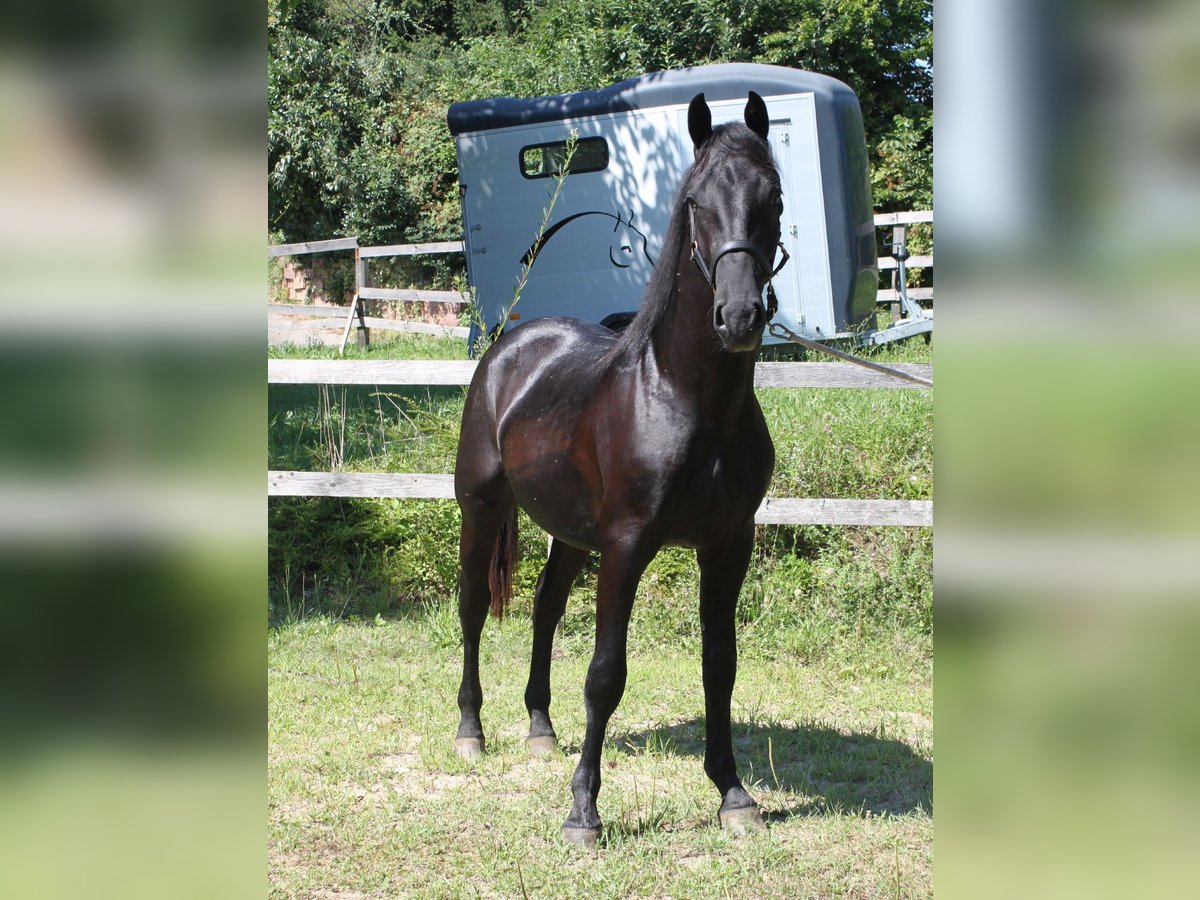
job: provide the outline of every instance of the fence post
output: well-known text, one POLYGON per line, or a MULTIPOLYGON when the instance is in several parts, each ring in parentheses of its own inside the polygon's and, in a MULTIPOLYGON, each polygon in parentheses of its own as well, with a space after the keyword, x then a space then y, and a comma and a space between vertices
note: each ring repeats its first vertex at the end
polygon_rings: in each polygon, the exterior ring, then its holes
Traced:
MULTIPOLYGON (((893 299, 890 305, 891 323, 895 324, 899 321, 903 314, 899 300, 899 267, 892 269, 891 278, 891 285, 893 293, 893 299)), ((892 229, 892 236, 891 252, 894 257, 901 248, 906 248, 907 224, 895 224, 892 229)))
POLYGON ((356 247, 355 254, 355 271, 356 287, 355 291, 359 324, 357 335, 357 342, 360 347, 365 347, 369 345, 369 332, 364 319, 364 304, 367 302, 360 297, 363 289, 369 286, 369 264, 368 260, 359 256, 359 251, 356 247))

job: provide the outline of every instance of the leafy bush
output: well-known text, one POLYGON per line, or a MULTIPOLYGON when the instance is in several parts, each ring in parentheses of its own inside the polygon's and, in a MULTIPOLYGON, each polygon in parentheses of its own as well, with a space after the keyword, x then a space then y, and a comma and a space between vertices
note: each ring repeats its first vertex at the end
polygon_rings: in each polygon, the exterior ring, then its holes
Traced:
POLYGON ((367 616, 396 613, 408 606, 445 602, 454 595, 457 578, 458 507, 451 501, 363 500, 349 498, 273 498, 267 512, 270 537, 268 548, 269 595, 276 613, 315 612, 367 616))
POLYGON ((649 0, 486 0, 278 0, 268 27, 268 102, 269 228, 289 242, 357 234, 366 244, 457 238, 461 233, 455 149, 444 119, 450 102, 494 96, 534 96, 597 88, 646 72, 723 61, 757 61, 805 68, 838 77, 857 91, 863 109, 878 209, 926 208, 929 204, 932 166, 932 21, 930 0, 848 0, 834 5, 814 0, 683 0, 669 5, 649 0))

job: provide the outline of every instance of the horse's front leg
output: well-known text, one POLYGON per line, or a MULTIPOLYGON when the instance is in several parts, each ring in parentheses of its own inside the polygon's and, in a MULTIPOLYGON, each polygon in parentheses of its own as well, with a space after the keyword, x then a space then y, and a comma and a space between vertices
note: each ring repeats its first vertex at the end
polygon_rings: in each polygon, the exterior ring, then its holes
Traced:
POLYGON ((737 775, 731 736, 731 700, 737 665, 735 618, 738 596, 749 564, 753 541, 753 525, 751 524, 727 536, 719 543, 696 552, 701 574, 700 609, 702 632, 702 663, 706 718, 705 771, 723 796, 718 818, 724 828, 734 833, 765 827, 756 803, 746 791, 737 775))
POLYGON ((594 845, 602 827, 596 804, 601 782, 601 751, 607 725, 623 694, 627 676, 626 647, 629 621, 638 581, 657 548, 648 549, 635 540, 614 540, 602 547, 597 590, 597 630, 594 652, 585 683, 586 729, 579 763, 572 778, 573 807, 562 829, 564 841, 590 847, 594 845))

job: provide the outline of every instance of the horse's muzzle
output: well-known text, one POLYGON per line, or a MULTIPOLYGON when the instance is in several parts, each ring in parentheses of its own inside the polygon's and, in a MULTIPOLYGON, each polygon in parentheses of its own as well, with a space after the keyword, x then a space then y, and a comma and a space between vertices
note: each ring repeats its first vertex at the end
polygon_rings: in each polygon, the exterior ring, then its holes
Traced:
POLYGON ((730 352, 753 352, 760 346, 767 319, 766 311, 757 299, 752 297, 742 303, 716 302, 713 308, 714 327, 726 350, 730 352))

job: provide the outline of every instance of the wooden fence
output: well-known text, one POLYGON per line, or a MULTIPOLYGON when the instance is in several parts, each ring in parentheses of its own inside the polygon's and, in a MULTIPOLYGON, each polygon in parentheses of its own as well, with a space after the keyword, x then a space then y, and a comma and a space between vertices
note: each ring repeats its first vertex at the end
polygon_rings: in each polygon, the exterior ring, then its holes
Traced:
MULTIPOLYGON (((356 361, 334 360, 268 360, 268 382, 274 384, 369 385, 468 385, 476 365, 475 361, 356 361)), ((923 527, 932 526, 932 500, 771 498, 765 500, 754 517, 758 524, 819 525, 851 525, 923 527)), ((453 475, 422 474, 272 471, 268 473, 268 496, 279 496, 453 499, 453 475)), ((778 388, 866 388, 914 389, 915 385, 845 363, 803 362, 760 362, 756 367, 754 386, 778 388)), ((921 377, 932 378, 932 364, 896 364, 896 368, 921 377)))
MULTIPOLYGON (((911 211, 877 214, 874 218, 875 228, 892 227, 890 246, 894 247, 893 252, 907 251, 908 225, 933 222, 933 211, 911 211)), ((880 272, 891 271, 891 288, 877 292, 877 303, 887 303, 890 308, 892 323, 898 321, 902 315, 899 293, 897 261, 894 256, 879 257, 877 264, 880 272)), ((912 301, 933 301, 933 288, 913 288, 905 285, 906 296, 912 301)), ((906 263, 906 268, 933 268, 933 255, 908 256, 906 263)))
MULTIPOLYGON (((268 258, 353 250, 355 266, 355 292, 350 308, 334 307, 335 313, 346 317, 342 341, 343 350, 357 317, 359 344, 369 343, 369 327, 413 331, 412 323, 366 316, 361 301, 433 303, 453 307, 465 306, 469 299, 460 292, 375 287, 371 285, 369 258, 456 253, 463 252, 463 241, 451 241, 360 247, 356 237, 329 240, 268 246, 268 258)), ((874 218, 875 227, 892 227, 891 247, 906 248, 908 225, 933 222, 933 211, 909 211, 877 214, 874 218)), ((879 271, 892 271, 892 287, 877 292, 877 302, 890 304, 893 322, 900 317, 895 256, 885 256, 878 259, 879 271)), ((933 288, 907 288, 907 296, 914 301, 932 301, 933 288)), ((906 263, 908 268, 932 268, 933 255, 910 256, 906 263)), ((306 315, 323 315, 311 311, 319 308, 295 305, 293 309, 303 310, 306 315)), ((304 328, 313 326, 297 323, 285 327, 304 328)), ((277 309, 285 304, 269 304, 269 309, 277 309)))
MULTIPOLYGON (((355 292, 349 308, 331 307, 334 315, 345 317, 345 325, 341 344, 343 351, 356 318, 358 322, 358 339, 360 344, 369 344, 369 327, 389 330, 466 336, 466 330, 449 326, 440 326, 365 316, 363 301, 402 302, 436 304, 452 307, 461 307, 468 301, 464 294, 456 291, 381 288, 370 285, 370 258, 433 254, 462 253, 463 241, 454 241, 360 247, 356 237, 330 240, 268 246, 268 258, 350 250, 354 253, 355 292)), ((295 314, 326 316, 325 308, 303 306, 298 304, 268 304, 268 311, 284 311, 295 314)), ((276 327, 295 330, 310 329, 314 324, 298 322, 276 327)), ((314 327, 325 328, 327 323, 317 322, 314 327)))
MULTIPOLYGON (((366 343, 368 327, 459 334, 463 329, 419 323, 404 323, 364 316, 361 300, 420 302, 461 305, 467 298, 456 292, 371 287, 368 259, 380 257, 463 252, 462 241, 360 247, 355 237, 268 247, 269 258, 353 249, 355 262, 355 297, 350 309, 271 304, 270 308, 316 316, 345 316, 343 348, 357 317, 360 341, 366 343)), ((398 361, 268 360, 268 382, 274 384, 363 385, 468 385, 476 364, 472 361, 398 361)), ((766 498, 754 518, 760 524, 931 527, 933 502, 923 500, 792 498, 766 498)), ((421 474, 268 471, 268 496, 453 499, 453 475, 421 474)), ((868 388, 913 389, 915 385, 844 363, 806 362, 759 362, 755 370, 756 388, 868 388)), ((908 225, 933 221, 932 211, 918 211, 875 215, 875 227, 892 227, 892 247, 906 247, 908 225)), ((877 302, 892 304, 894 318, 897 313, 896 258, 880 257, 879 270, 893 272, 893 287, 878 293, 877 302)), ((931 380, 931 364, 898 364, 894 367, 931 380)), ((932 300, 932 288, 908 288, 908 296, 915 300, 932 300)), ((933 256, 917 256, 906 261, 909 268, 932 267, 933 256)), ((297 322, 294 327, 311 327, 297 322)))
MULTIPOLYGON (((289 331, 309 331, 330 328, 329 318, 346 319, 347 309, 343 307, 296 304, 270 303, 269 313, 310 317, 303 320, 284 322, 275 321, 271 323, 272 330, 289 331)), ((367 327, 444 336, 467 338, 470 330, 465 327, 443 325, 426 322, 397 320, 366 316, 362 319, 367 327)))

